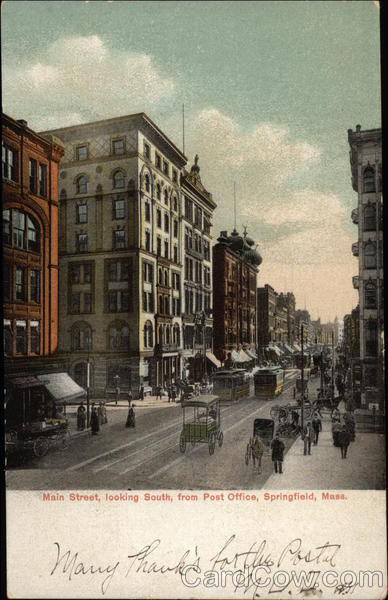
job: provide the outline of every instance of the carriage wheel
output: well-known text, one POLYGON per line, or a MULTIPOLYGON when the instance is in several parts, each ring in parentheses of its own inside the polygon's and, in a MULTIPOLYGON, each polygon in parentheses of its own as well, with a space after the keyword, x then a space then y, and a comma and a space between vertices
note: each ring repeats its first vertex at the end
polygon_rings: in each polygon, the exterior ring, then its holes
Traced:
POLYGON ((209 454, 212 455, 213 455, 215 449, 216 441, 216 437, 214 433, 212 433, 209 438, 208 444, 209 448, 209 454))
POLYGON ((223 444, 223 437, 224 439, 223 433, 221 430, 218 434, 218 444, 220 448, 223 444))
POLYGON ((39 438, 34 442, 33 449, 35 456, 40 457, 44 456, 47 452, 49 447, 49 441, 45 438, 41 437, 43 438, 39 438))
POLYGON ((181 432, 179 444, 180 451, 183 453, 185 453, 186 447, 186 442, 184 434, 184 432, 181 432))

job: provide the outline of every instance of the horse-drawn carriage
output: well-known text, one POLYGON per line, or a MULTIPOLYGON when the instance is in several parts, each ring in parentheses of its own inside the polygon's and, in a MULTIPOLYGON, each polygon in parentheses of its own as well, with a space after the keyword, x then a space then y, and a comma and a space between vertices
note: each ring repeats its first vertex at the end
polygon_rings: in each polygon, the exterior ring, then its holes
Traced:
POLYGON ((268 453, 270 448, 271 442, 274 436, 275 422, 273 419, 260 419, 258 418, 254 420, 253 431, 253 435, 249 440, 246 447, 245 456, 245 463, 247 466, 252 459, 254 468, 257 460, 260 468, 261 458, 263 451, 268 453), (256 442, 256 438, 260 438, 261 444, 256 442))
POLYGON ((196 398, 192 398, 182 401, 183 417, 183 425, 179 440, 180 451, 184 453, 189 442, 193 447, 198 443, 207 443, 210 456, 215 452, 216 441, 221 448, 223 441, 223 433, 221 429, 220 404, 218 397, 213 395, 204 395, 196 398))

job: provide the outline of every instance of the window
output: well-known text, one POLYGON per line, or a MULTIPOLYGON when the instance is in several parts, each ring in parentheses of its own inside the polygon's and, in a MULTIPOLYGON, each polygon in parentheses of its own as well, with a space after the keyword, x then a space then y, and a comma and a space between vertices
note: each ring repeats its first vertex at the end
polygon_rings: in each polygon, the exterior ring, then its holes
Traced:
POLYGON ((118 262, 115 262, 111 261, 110 263, 109 261, 108 274, 108 279, 110 282, 115 281, 117 281, 118 277, 118 262))
POLYGON ((77 251, 81 253, 82 252, 88 252, 88 235, 83 233, 81 234, 77 234, 77 251))
POLYGON ((11 321, 7 319, 4 319, 3 323, 4 341, 4 354, 10 356, 8 355, 12 355, 12 334, 11 321))
POLYGON ((39 192, 40 196, 45 197, 47 196, 47 166, 40 163, 39 168, 39 192))
POLYGON ((36 194, 37 190, 37 161, 33 159, 29 159, 29 188, 32 193, 36 194))
POLYGON ((27 217, 27 224, 28 230, 27 234, 28 240, 28 250, 38 252, 39 250, 39 228, 37 224, 29 217, 27 217))
POLYGON ((172 178, 173 182, 177 183, 178 177, 178 175, 176 169, 173 168, 172 171, 172 178))
POLYGON ((125 153, 125 140, 123 139, 112 140, 112 150, 114 155, 121 155, 125 153))
POLYGON ((30 300, 34 302, 39 303, 40 299, 40 272, 37 270, 31 270, 30 273, 30 300))
POLYGON ((108 311, 111 312, 116 312, 117 310, 117 292, 115 291, 110 291, 108 294, 108 311))
POLYGON ((185 197, 185 216, 187 219, 188 220, 192 222, 193 220, 193 204, 191 200, 189 198, 185 197))
POLYGON ((173 210, 176 212, 178 212, 178 201, 176 196, 174 196, 173 205, 173 210))
POLYGON ((25 300, 25 271, 23 268, 17 267, 15 271, 15 296, 16 300, 25 300))
POLYGON ((374 320, 368 320, 365 324, 365 348, 367 356, 376 356, 377 354, 378 339, 377 338, 377 322, 374 320))
POLYGON ((6 245, 11 243, 11 213, 10 209, 4 209, 3 212, 3 241, 6 245))
POLYGON ((178 324, 175 324, 173 330, 173 343, 178 346, 180 346, 180 328, 178 324))
POLYGON ((145 141, 144 144, 144 156, 148 159, 150 159, 151 155, 151 152, 149 144, 148 145, 145 141))
POLYGON ((17 180, 17 151, 14 150, 2 144, 2 167, 3 165, 2 174, 3 178, 9 180, 16 182, 17 180))
POLYGON ((178 248, 175 244, 174 246, 173 253, 173 259, 175 263, 178 263, 178 248))
POLYGON ((11 290, 11 267, 9 263, 3 263, 3 298, 4 302, 10 302, 12 297, 11 290))
POLYGON ((147 262, 143 262, 143 280, 144 282, 153 284, 153 265, 147 262))
POLYGON ((160 210, 161 209, 157 209, 157 227, 160 228, 161 228, 162 224, 162 214, 160 210))
POLYGON ((27 354, 27 336, 26 321, 16 321, 16 354, 27 354))
POLYGON ((145 233, 145 249, 150 252, 151 252, 151 235, 149 230, 146 230, 145 233))
POLYGON ((145 205, 145 220, 146 222, 150 222, 151 220, 151 213, 150 206, 149 202, 146 202, 145 205))
POLYGON ((202 226, 202 210, 197 206, 195 206, 195 225, 196 225, 201 228, 202 226))
POLYGON ((73 329, 73 350, 78 351, 88 351, 92 349, 92 335, 91 328, 85 324, 80 325, 75 325, 73 329))
POLYGON ((158 183, 156 187, 156 192, 157 200, 161 200, 161 187, 159 183, 158 183))
POLYGON ((153 346, 153 327, 151 321, 146 321, 145 325, 144 326, 144 347, 147 348, 152 348, 153 346))
POLYGON ((146 174, 145 177, 145 188, 146 192, 150 192, 150 179, 148 174, 146 174))
POLYGON ((158 169, 161 169, 161 158, 159 154, 155 153, 155 164, 158 169))
POLYGON ((92 264, 88 263, 87 263, 83 265, 83 282, 86 283, 90 283, 92 279, 92 264))
POLYGON ((124 312, 129 311, 130 307, 130 298, 128 290, 110 290, 108 293, 108 312, 124 312))
POLYGON ((118 351, 124 351, 129 349, 129 331, 128 326, 122 325, 120 326, 114 326, 110 327, 109 332, 109 349, 118 351))
POLYGON ((23 212, 16 210, 12 210, 13 228, 13 246, 17 248, 21 248, 21 249, 25 248, 25 226, 26 220, 25 215, 23 212))
POLYGON ((71 312, 76 314, 80 313, 80 292, 76 292, 71 294, 71 312))
POLYGON ((120 336, 120 350, 124 351, 129 349, 129 331, 128 327, 124 327, 121 329, 120 336))
POLYGON ((204 215, 203 225, 204 229, 204 231, 206 234, 210 234, 211 225, 210 218, 208 215, 204 215))
POLYGON ((166 188, 164 191, 164 202, 167 206, 168 204, 168 191, 166 188))
POLYGON ((169 231, 169 217, 166 213, 164 216, 164 230, 167 234, 169 231))
POLYGON ((86 160, 88 157, 88 146, 86 145, 81 145, 76 147, 76 159, 80 161, 82 160, 86 160))
POLYGON ((76 218, 77 216, 76 220, 77 224, 88 223, 88 207, 87 203, 83 203, 81 204, 77 204, 76 211, 77 211, 76 218))
POLYGON ((71 283, 74 284, 80 283, 80 265, 72 265, 71 268, 71 283))
POLYGON ((159 268, 158 271, 158 283, 159 285, 163 285, 163 272, 161 268, 159 268))
POLYGON ((204 258, 209 261, 210 261, 210 242, 206 240, 204 240, 203 245, 204 258))
POLYGON ((375 205, 374 205, 369 204, 365 206, 364 211, 364 230, 367 231, 372 231, 376 229, 376 209, 375 205))
POLYGON ((120 272, 119 279, 121 281, 129 281, 130 269, 130 264, 129 259, 123 259, 119 261, 120 272))
POLYGON ((369 166, 365 168, 363 176, 363 189, 364 193, 368 193, 375 192, 375 169, 369 166))
POLYGON ((114 213, 113 218, 117 220, 120 219, 124 219, 126 215, 126 211, 125 208, 126 208, 124 199, 118 199, 114 200, 114 213))
POLYGON ((79 194, 83 194, 87 193, 88 184, 88 180, 86 176, 82 175, 77 178, 76 183, 76 193, 79 194))
POLYGON ((91 313, 92 311, 92 294, 88 292, 86 293, 84 293, 84 312, 87 313, 91 313))
POLYGON ((161 256, 161 238, 159 237, 157 237, 157 256, 161 256))
POLYGON ((168 276, 168 272, 166 269, 164 272, 164 286, 167 287, 168 287, 169 283, 168 278, 169 280, 168 276))
POLYGON ((169 256, 169 242, 166 240, 165 239, 164 246, 164 255, 167 259, 169 256))
POLYGON ((178 221, 176 220, 174 220, 173 230, 173 234, 176 239, 178 236, 178 221))
POLYGON ((376 308, 377 304, 377 290, 376 285, 373 281, 369 281, 365 283, 364 291, 365 293, 365 308, 369 308, 371 309, 376 308))
POLYGON ((163 173, 167 176, 169 176, 169 163, 167 161, 163 160, 163 173))
POLYGON ((30 321, 30 347, 31 353, 38 354, 40 354, 40 342, 39 325, 39 321, 30 321))
POLYGON ((121 170, 119 170, 114 173, 113 178, 113 188, 115 189, 124 188, 125 186, 125 173, 121 170))
POLYGON ((126 246, 126 232, 123 230, 117 230, 115 231, 114 232, 114 249, 124 249, 126 246))
POLYGON ((372 242, 368 242, 365 244, 364 253, 364 265, 366 269, 369 269, 376 268, 376 247, 374 243, 372 242))

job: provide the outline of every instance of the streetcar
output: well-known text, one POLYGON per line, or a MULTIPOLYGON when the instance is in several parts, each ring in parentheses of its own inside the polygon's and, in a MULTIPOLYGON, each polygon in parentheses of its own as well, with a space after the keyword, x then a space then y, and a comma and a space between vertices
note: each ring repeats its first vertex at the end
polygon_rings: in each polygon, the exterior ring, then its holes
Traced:
POLYGON ((229 401, 234 402, 245 396, 249 396, 249 375, 245 369, 231 369, 229 370, 225 370, 217 371, 213 376, 213 392, 219 397, 220 401, 229 401))
POLYGON ((256 371, 254 375, 254 383, 255 395, 256 397, 269 399, 274 398, 282 393, 284 384, 284 371, 278 367, 271 367, 261 368, 256 371))
POLYGON ((182 401, 183 417, 183 425, 180 436, 179 443, 180 450, 183 454, 186 450, 186 446, 189 442, 193 447, 198 443, 204 443, 208 445, 209 454, 213 455, 217 441, 220 448, 223 443, 223 433, 221 429, 221 422, 219 398, 214 395, 203 395, 196 398, 182 401))

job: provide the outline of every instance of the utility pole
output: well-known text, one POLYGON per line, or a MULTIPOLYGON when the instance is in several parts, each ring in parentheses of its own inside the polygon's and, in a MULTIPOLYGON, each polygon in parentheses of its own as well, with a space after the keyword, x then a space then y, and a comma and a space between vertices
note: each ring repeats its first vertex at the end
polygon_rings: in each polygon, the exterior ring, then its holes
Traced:
POLYGON ((86 372, 87 378, 87 409, 87 428, 89 428, 90 424, 90 339, 88 335, 87 342, 88 347, 87 368, 87 374, 86 372))
POLYGON ((334 408, 334 330, 332 333, 332 377, 331 386, 332 404, 334 408))
POLYGON ((301 415, 301 425, 302 431, 303 433, 304 423, 304 345, 303 347, 304 341, 304 327, 302 323, 301 328, 301 382, 302 394, 301 415))

